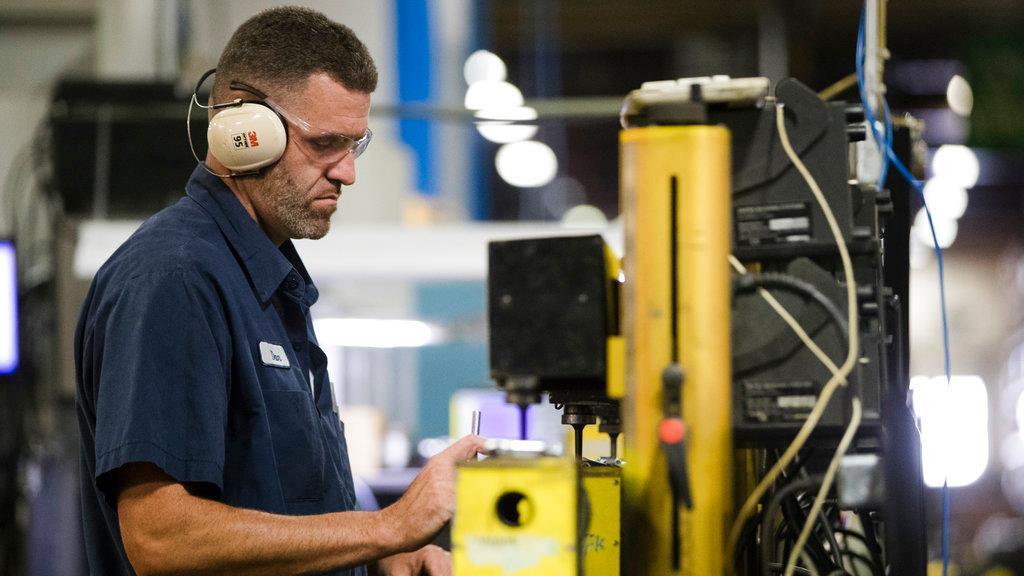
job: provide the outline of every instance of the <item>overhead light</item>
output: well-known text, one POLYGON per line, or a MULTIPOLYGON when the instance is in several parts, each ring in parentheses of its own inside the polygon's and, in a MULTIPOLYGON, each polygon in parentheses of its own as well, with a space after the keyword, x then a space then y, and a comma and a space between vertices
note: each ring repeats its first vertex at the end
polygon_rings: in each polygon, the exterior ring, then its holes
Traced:
POLYGON ((495 163, 499 176, 506 182, 514 186, 526 188, 543 186, 551 182, 557 173, 558 161, 552 149, 544 143, 529 140, 501 145, 496 155, 495 163))
POLYGON ((924 195, 928 206, 934 216, 946 219, 959 219, 965 212, 968 202, 968 193, 964 188, 941 177, 936 177, 928 180, 924 187, 924 195))
POLYGON ((499 144, 504 144, 528 140, 536 135, 538 128, 536 125, 515 124, 506 122, 479 122, 476 126, 479 133, 488 141, 499 144))
POLYGON ((970 116, 973 108, 973 91, 966 79, 959 75, 954 75, 949 82, 946 91, 947 102, 951 110, 956 114, 960 116, 970 116))
POLYGON ((976 154, 968 147, 961 145, 942 145, 935 152, 932 158, 931 165, 933 175, 960 186, 966 189, 972 188, 977 182, 980 174, 980 166, 976 154))
POLYGON ((412 347, 420 347, 441 342, 443 338, 443 332, 440 328, 421 321, 411 320, 360 319, 348 318, 320 318, 313 321, 315 331, 321 344, 329 346, 383 348, 412 347))
POLYGON ((512 84, 505 81, 493 80, 481 80, 471 84, 467 90, 464 100, 464 107, 470 110, 503 109, 521 107, 524 102, 523 96, 518 88, 512 84))
POLYGON ((570 208, 563 216, 561 220, 561 226, 568 228, 602 228, 608 226, 608 221, 606 216, 603 211, 596 207, 591 205, 582 204, 570 208))
POLYGON ((477 111, 474 116, 478 119, 476 126, 480 134, 486 139, 492 142, 502 144, 526 140, 535 136, 538 130, 537 125, 521 123, 537 119, 537 112, 533 107, 520 106, 505 108, 489 108, 477 111))
POLYGON ((917 418, 921 435, 923 472, 926 485, 939 488, 945 483, 952 487, 966 486, 977 480, 985 472, 989 457, 988 418, 988 396, 984 381, 979 376, 953 376, 948 385, 945 376, 929 378, 915 375, 910 384, 914 413, 917 418))
POLYGON ((502 81, 506 79, 507 69, 503 60, 495 54, 486 50, 477 50, 468 57, 464 65, 464 77, 468 86, 480 81, 502 81))
POLYGON ((932 219, 935 229, 935 239, 933 237, 925 209, 921 208, 915 218, 912 230, 916 238, 922 243, 927 246, 933 246, 936 240, 940 248, 945 249, 952 245, 958 234, 958 224, 957 220, 949 218, 943 218, 932 212, 932 219))

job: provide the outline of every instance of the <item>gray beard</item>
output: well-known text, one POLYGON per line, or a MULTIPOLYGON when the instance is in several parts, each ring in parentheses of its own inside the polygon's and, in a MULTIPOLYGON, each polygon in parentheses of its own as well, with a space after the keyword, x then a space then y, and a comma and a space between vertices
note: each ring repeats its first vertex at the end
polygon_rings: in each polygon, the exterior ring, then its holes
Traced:
POLYGON ((306 238, 311 239, 319 239, 325 236, 330 228, 330 219, 336 208, 316 208, 311 204, 312 199, 307 197, 307 192, 299 186, 286 170, 270 170, 264 182, 264 196, 268 208, 277 222, 281 225, 289 238, 296 239, 306 238))

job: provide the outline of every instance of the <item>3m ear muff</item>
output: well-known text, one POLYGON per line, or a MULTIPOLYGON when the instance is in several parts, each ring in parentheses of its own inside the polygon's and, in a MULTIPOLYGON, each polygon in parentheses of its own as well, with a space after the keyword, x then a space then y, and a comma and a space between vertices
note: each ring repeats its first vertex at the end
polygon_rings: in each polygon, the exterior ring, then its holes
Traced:
POLYGON ((287 144, 287 131, 282 121, 275 111, 263 104, 252 102, 242 102, 237 105, 223 109, 210 120, 207 135, 210 153, 223 165, 230 170, 237 173, 253 172, 279 161, 284 152, 287 144))
MULTIPOLYGON (((282 118, 270 107, 260 102, 238 99, 228 102, 205 105, 198 101, 197 93, 203 82, 217 70, 212 69, 203 74, 193 92, 186 121, 190 146, 195 157, 212 174, 222 177, 231 177, 255 174, 261 169, 274 163, 280 159, 287 147, 287 131, 282 118), (193 105, 205 109, 220 109, 209 121, 207 133, 209 152, 223 165, 230 170, 230 174, 218 174, 210 170, 199 158, 192 141, 190 122, 193 105)), ((246 85, 246 91, 254 91, 246 85)))

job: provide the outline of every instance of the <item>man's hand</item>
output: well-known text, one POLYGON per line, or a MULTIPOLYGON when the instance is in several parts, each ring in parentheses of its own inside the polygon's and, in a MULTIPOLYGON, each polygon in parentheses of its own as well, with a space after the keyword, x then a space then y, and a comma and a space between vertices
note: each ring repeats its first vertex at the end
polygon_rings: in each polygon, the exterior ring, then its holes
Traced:
POLYGON ((400 540, 408 545, 404 550, 416 550, 429 543, 453 516, 455 504, 455 468, 458 463, 469 460, 484 449, 484 439, 473 434, 462 438, 443 451, 431 458, 400 499, 396 503, 382 511, 398 532, 400 540))
POLYGON ((414 552, 399 554, 382 559, 378 564, 378 576, 420 576, 424 574, 431 576, 450 576, 452 572, 451 554, 436 545, 428 545, 414 552))

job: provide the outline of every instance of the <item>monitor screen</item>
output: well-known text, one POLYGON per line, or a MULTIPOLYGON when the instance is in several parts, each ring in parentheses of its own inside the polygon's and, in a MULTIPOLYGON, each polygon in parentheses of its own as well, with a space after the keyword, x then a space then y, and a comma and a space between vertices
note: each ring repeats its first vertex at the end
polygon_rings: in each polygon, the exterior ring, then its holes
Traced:
POLYGON ((12 242, 0 239, 0 375, 14 373, 18 367, 18 312, 16 255, 15 248, 12 242))

